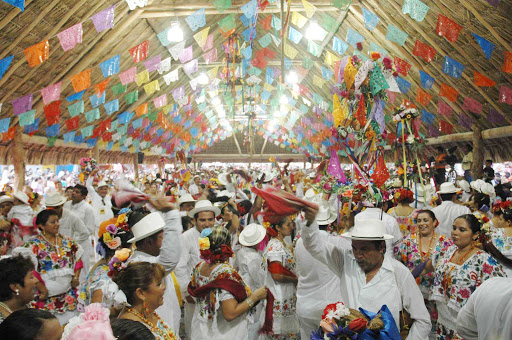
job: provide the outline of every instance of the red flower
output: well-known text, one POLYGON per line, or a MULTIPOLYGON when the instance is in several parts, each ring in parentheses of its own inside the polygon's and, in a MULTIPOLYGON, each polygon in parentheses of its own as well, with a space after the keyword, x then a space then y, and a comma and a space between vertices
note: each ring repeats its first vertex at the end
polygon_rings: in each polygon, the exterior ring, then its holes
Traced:
POLYGON ((460 292, 461 297, 466 299, 470 297, 470 291, 467 289, 462 289, 460 292))
POLYGON ((360 318, 356 318, 349 323, 349 329, 355 332, 359 332, 365 329, 366 329, 368 323, 366 319, 360 318))
POLYGON ((487 274, 491 274, 493 271, 493 267, 486 263, 484 263, 483 266, 483 272, 487 274))
POLYGON ((327 305, 323 312, 322 319, 326 319, 325 318, 329 312, 337 310, 336 309, 336 305, 340 302, 336 302, 338 303, 335 303, 327 305))

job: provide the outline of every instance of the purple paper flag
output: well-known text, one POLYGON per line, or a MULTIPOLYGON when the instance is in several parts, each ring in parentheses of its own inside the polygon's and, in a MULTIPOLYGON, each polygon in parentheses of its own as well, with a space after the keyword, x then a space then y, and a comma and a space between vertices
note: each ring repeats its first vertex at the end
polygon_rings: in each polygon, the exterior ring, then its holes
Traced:
POLYGON ((57 36, 59 39, 61 46, 64 51, 68 51, 74 48, 78 44, 82 43, 82 38, 83 32, 82 27, 82 23, 79 23, 57 34, 57 36))
POLYGON ((116 4, 112 6, 93 15, 91 18, 96 29, 98 33, 111 28, 114 26, 114 12, 116 4))
POLYGON ((439 130, 435 127, 433 126, 435 125, 429 125, 428 132, 429 130, 429 135, 432 137, 438 137, 440 134, 439 130))
POLYGON ((209 34, 207 38, 206 42, 203 46, 202 48, 203 52, 205 52, 212 48, 213 48, 213 34, 209 34))
POLYGON ((156 108, 160 108, 161 107, 167 105, 167 96, 168 95, 164 94, 160 96, 156 98, 155 98, 153 102, 156 108))
POLYGON ((470 97, 466 97, 463 104, 463 109, 475 113, 480 114, 482 110, 482 104, 478 101, 470 97))
POLYGON ((161 59, 161 54, 159 54, 156 56, 151 58, 144 61, 144 64, 148 72, 151 72, 156 70, 160 67, 161 59))
POLYGON ((461 113, 459 116, 458 124, 463 127, 470 129, 473 122, 473 121, 469 116, 464 113, 461 113))
POLYGON ((61 91, 61 82, 54 84, 47 87, 41 90, 42 97, 45 105, 46 104, 51 103, 51 102, 59 100, 61 91))
POLYGON ((185 91, 184 86, 181 86, 171 91, 174 99, 176 101, 181 98, 185 95, 185 91))
POLYGON ((119 78, 123 86, 124 85, 125 85, 132 82, 135 82, 136 80, 137 67, 135 66, 134 66, 129 69, 119 74, 119 78))
POLYGON ((181 63, 185 63, 189 61, 193 58, 193 50, 192 45, 183 50, 179 57, 181 63))
POLYGON ((183 65, 183 69, 186 74, 189 75, 198 71, 198 59, 195 59, 183 65))
POLYGON ((16 116, 20 114, 31 110, 32 106, 33 94, 30 94, 25 96, 17 98, 11 101, 11 103, 13 107, 13 111, 16 116))
POLYGON ((491 5, 495 7, 496 7, 500 4, 501 0, 484 0, 487 2, 491 5))
POLYGON ((489 122, 497 124, 505 124, 506 122, 506 120, 504 116, 499 113, 499 112, 492 108, 490 108, 489 111, 487 118, 489 122))

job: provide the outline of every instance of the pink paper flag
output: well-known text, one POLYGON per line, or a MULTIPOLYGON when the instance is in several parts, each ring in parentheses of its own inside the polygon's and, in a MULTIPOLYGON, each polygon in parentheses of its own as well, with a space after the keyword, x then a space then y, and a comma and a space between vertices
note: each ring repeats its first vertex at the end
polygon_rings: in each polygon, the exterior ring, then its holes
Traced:
POLYGON ((158 69, 160 67, 161 59, 161 54, 151 58, 144 61, 144 64, 148 72, 151 72, 158 69))
POLYGON ((209 34, 211 35, 208 35, 206 42, 202 48, 203 52, 205 52, 212 48, 213 46, 213 34, 209 34))
POLYGON ((81 22, 57 34, 62 48, 64 51, 68 51, 74 48, 78 44, 82 43, 82 37, 83 33, 82 26, 81 22))
POLYGON ((124 85, 125 85, 132 82, 135 82, 136 80, 137 67, 135 66, 119 74, 119 78, 123 86, 124 85))
POLYGON ((213 49, 203 55, 203 58, 207 64, 217 61, 217 50, 218 49, 214 48, 213 49))
POLYGON ((183 65, 183 69, 185 73, 189 75, 198 71, 198 59, 195 59, 183 65))
POLYGON ((164 94, 160 96, 156 98, 155 98, 153 102, 156 108, 159 108, 163 106, 167 105, 167 99, 166 94, 164 94))
POLYGON ((61 82, 54 84, 47 87, 41 90, 42 97, 45 105, 51 103, 51 102, 59 100, 61 91, 61 82))
POLYGON ((193 58, 193 50, 192 45, 184 49, 179 57, 181 63, 185 63, 189 61, 193 58))
POLYGON ((93 15, 91 18, 96 29, 98 33, 99 33, 114 26, 114 15, 115 5, 114 5, 110 7, 93 15))
POLYGON ((25 96, 17 98, 11 101, 11 103, 13 107, 13 111, 16 116, 22 113, 24 113, 31 110, 32 108, 33 94, 30 94, 25 96))
POLYGON ((452 113, 452 108, 447 104, 443 101, 440 100, 438 101, 437 112, 449 118, 452 113))
POLYGON ((388 103, 392 105, 395 101, 396 100, 397 94, 396 92, 392 92, 388 90, 386 90, 388 97, 388 103))
POLYGON ((475 113, 480 114, 482 110, 482 104, 478 101, 470 97, 466 96, 463 105, 463 109, 475 113))
POLYGON ((505 103, 511 105, 512 105, 512 89, 505 86, 502 86, 500 90, 499 99, 499 100, 501 103, 505 103))

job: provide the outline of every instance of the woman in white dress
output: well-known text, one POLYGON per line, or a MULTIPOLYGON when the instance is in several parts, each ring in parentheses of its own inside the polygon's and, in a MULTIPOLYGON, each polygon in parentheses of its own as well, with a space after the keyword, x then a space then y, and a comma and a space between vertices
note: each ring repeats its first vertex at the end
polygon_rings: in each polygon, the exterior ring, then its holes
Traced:
POLYGON ((192 326, 191 339, 198 340, 206 339, 211 340, 248 339, 248 327, 251 316, 250 312, 256 303, 266 298, 267 292, 266 287, 261 287, 252 292, 242 279, 236 270, 229 264, 229 260, 233 255, 231 248, 231 234, 227 229, 221 226, 203 229, 202 236, 199 242, 202 261, 194 268, 187 292, 196 299, 196 306, 192 320, 192 326))
POLYGON ((273 308, 273 334, 267 336, 268 339, 296 339, 300 338, 300 329, 296 313, 296 287, 298 279, 295 273, 296 267, 295 259, 293 253, 293 249, 285 243, 284 238, 291 235, 295 227, 292 216, 287 216, 274 223, 268 224, 264 223, 271 238, 264 252, 263 257, 262 266, 266 273, 265 284, 275 297, 273 308))

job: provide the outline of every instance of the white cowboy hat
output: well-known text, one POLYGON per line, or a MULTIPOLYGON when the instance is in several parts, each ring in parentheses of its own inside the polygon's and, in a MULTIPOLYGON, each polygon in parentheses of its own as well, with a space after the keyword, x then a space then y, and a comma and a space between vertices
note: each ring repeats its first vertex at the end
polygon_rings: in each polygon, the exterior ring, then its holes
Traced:
POLYGON ((458 188, 459 187, 465 192, 470 192, 471 188, 469 183, 465 180, 461 180, 457 181, 458 188))
POLYGON ((265 170, 258 175, 257 180, 260 181, 263 177, 264 175, 263 183, 267 183, 271 181, 276 177, 274 173, 270 170, 265 170))
POLYGON ((480 192, 487 195, 492 199, 494 199, 496 196, 495 190, 492 184, 490 183, 484 183, 480 188, 480 192))
POLYGON ((108 187, 108 183, 102 180, 102 181, 99 182, 97 186, 97 188, 100 188, 106 186, 108 187))
POLYGON ((317 199, 318 194, 311 188, 312 189, 308 189, 304 195, 304 200, 310 201, 314 201, 316 197, 317 199))
POLYGON ((220 210, 211 203, 211 201, 207 200, 200 200, 196 202, 194 209, 188 212, 188 216, 192 218, 194 218, 195 215, 200 212, 206 211, 210 211, 214 213, 215 217, 216 217, 220 214, 220 210))
POLYGON ((316 218, 318 225, 327 225, 332 223, 336 220, 338 216, 337 215, 336 208, 330 205, 329 204, 328 202, 324 200, 323 202, 318 202, 319 208, 316 218))
POLYGON ((219 184, 223 185, 227 185, 229 183, 228 180, 228 176, 231 176, 227 173, 222 173, 218 175, 218 178, 219 184))
POLYGON ((228 191, 229 190, 222 190, 217 193, 217 197, 223 197, 234 198, 236 197, 236 193, 228 191))
POLYGON ((415 199, 417 195, 418 198, 428 197, 432 196, 435 192, 435 191, 431 184, 424 184, 423 187, 420 183, 416 183, 411 189, 412 193, 413 191, 413 196, 415 199))
POLYGON ((481 189, 482 185, 486 183, 486 182, 480 179, 478 179, 476 180, 471 182, 470 184, 471 188, 472 188, 477 191, 480 192, 480 187, 481 189))
POLYGON ((149 214, 143 218, 137 223, 133 226, 131 230, 134 236, 132 239, 128 240, 128 243, 134 243, 157 233, 163 230, 165 223, 164 219, 162 217, 159 212, 154 212, 149 214))
POLYGON ((264 239, 266 235, 266 231, 264 227, 260 225, 255 223, 251 223, 245 227, 239 236, 239 243, 243 245, 248 247, 256 245, 260 243, 264 239))
POLYGON ((55 207, 63 205, 67 200, 66 198, 61 195, 56 191, 55 191, 47 193, 43 203, 46 207, 55 207))
POLYGON ((181 204, 191 202, 196 202, 196 201, 192 196, 191 194, 187 193, 178 198, 178 206, 181 206, 181 204))
POLYGON ((445 182, 440 185, 440 190, 436 192, 440 194, 449 194, 456 193, 460 190, 457 188, 456 188, 454 184, 450 182, 445 182))
POLYGON ((29 198, 27 194, 23 192, 17 191, 19 192, 17 192, 13 194, 13 198, 15 198, 19 200, 25 204, 29 205, 29 198))
POLYGON ((13 203, 13 199, 10 197, 6 195, 2 195, 4 196, 0 196, 0 204, 7 202, 9 202, 13 203))
POLYGON ((362 240, 366 241, 381 240, 386 240, 393 239, 393 235, 386 234, 384 233, 385 229, 384 223, 380 220, 374 219, 366 219, 357 221, 351 232, 347 232, 341 235, 342 236, 354 240, 362 240))

